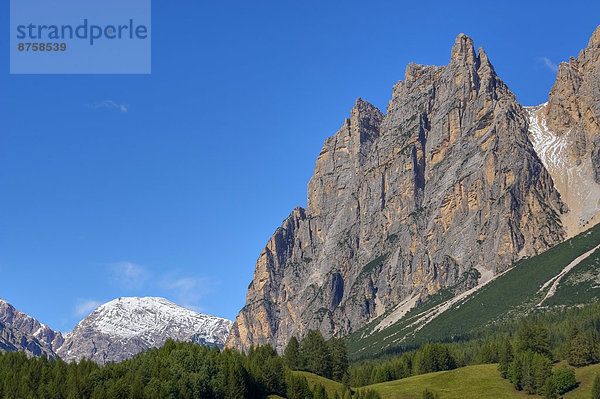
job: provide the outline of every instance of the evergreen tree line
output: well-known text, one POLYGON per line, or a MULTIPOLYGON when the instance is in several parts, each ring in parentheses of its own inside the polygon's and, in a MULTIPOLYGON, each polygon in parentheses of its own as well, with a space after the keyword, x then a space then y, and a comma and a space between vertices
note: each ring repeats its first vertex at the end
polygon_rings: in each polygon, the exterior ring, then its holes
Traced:
POLYGON ((341 382, 348 382, 348 371, 349 365, 346 346, 344 340, 340 338, 332 338, 326 341, 319 330, 312 330, 299 342, 296 337, 291 337, 284 351, 283 357, 287 366, 292 370, 299 370, 311 372, 321 376, 341 382))
POLYGON ((353 366, 349 369, 349 385, 357 387, 400 379, 416 375, 439 371, 450 370, 455 368, 461 365, 456 356, 451 349, 450 345, 441 343, 429 343, 421 346, 418 350, 406 353, 398 357, 382 361, 373 361, 353 366))
MULTIPOLYGON (((217 398, 221 399, 260 398, 273 394, 293 399, 349 399, 353 397, 349 389, 336 393, 333 398, 329 397, 323 386, 316 384, 311 389, 305 377, 292 372, 286 365, 286 361, 270 345, 251 348, 246 355, 230 349, 220 350, 216 348, 168 340, 163 347, 146 351, 120 363, 111 363, 101 366, 85 359, 77 363, 66 363, 60 359, 52 360, 45 358, 29 358, 23 353, 0 353, 0 398, 53 398, 60 399, 91 398, 95 399, 180 398, 217 398)), ((333 376, 337 369, 336 356, 348 359, 341 351, 343 341, 331 341, 326 342, 331 360, 326 371, 333 376)), ((316 354, 311 342, 319 335, 311 331, 309 341, 303 342, 301 353, 309 367, 316 367, 315 360, 306 354, 316 354)), ((362 393, 353 396, 363 398, 362 393)), ((369 399, 378 397, 371 395, 369 399)))
MULTIPOLYGON (((543 392, 543 385, 548 378, 548 365, 560 361, 567 361, 571 366, 578 367, 600 362, 600 304, 592 304, 579 308, 561 309, 534 314, 518 319, 508 320, 492 326, 485 327, 450 342, 434 344, 425 344, 417 348, 401 348, 405 352, 383 355, 376 359, 362 361, 351 365, 349 369, 349 385, 357 387, 399 379, 427 372, 485 363, 501 363, 501 374, 507 379, 509 364, 514 361, 512 381, 517 382, 514 386, 527 392, 543 392), (442 350, 446 353, 444 361, 432 361, 442 350), (521 369, 525 376, 524 382, 518 378, 521 369), (436 345, 436 349, 432 351, 431 345, 436 345)), ((556 392, 564 392, 564 384, 556 392)))
POLYGON ((499 347, 499 370, 502 377, 508 379, 517 390, 522 390, 530 394, 544 395, 545 398, 555 398, 577 386, 574 370, 568 367, 562 366, 553 371, 553 358, 550 340, 550 333, 547 327, 540 323, 536 324, 526 323, 518 331, 512 342, 505 338, 499 347))
MULTIPOLYGON (((23 354, 15 353, 0 354, 0 397, 30 398, 251 398, 274 394, 293 399, 325 398, 329 399, 370 398, 378 396, 375 392, 360 389, 353 393, 348 387, 358 387, 436 371, 447 370, 471 364, 499 363, 499 373, 521 391, 541 394, 551 398, 572 388, 576 383, 571 367, 553 368, 555 362, 564 361, 574 368, 600 362, 600 304, 593 304, 584 307, 534 314, 519 320, 513 320, 485 328, 453 342, 424 344, 400 354, 349 365, 344 340, 335 338, 326 341, 318 331, 310 331, 302 341, 292 338, 281 357, 271 346, 252 347, 246 355, 229 349, 225 350, 169 341, 160 349, 153 349, 120 363, 112 363, 101 367, 90 361, 68 364, 58 359, 35 358, 29 359, 23 354), (290 370, 303 370, 342 382, 347 388, 331 397, 319 383, 310 387, 305 377, 290 370)), ((600 399, 600 379, 594 385, 594 391, 600 399)))

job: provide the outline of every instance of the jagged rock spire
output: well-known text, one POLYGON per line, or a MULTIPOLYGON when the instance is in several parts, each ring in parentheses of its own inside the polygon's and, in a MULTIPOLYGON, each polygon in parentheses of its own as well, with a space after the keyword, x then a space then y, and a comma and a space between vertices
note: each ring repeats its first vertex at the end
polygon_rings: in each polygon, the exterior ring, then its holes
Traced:
POLYGON ((304 217, 291 214, 273 236, 281 245, 273 247, 271 239, 257 261, 254 282, 249 286, 246 305, 237 318, 227 345, 246 350, 252 345, 270 343, 281 352, 291 336, 302 337, 310 329, 319 329, 326 336, 345 336, 409 299, 414 302, 445 287, 455 286, 459 290, 473 286, 478 278, 487 278, 504 269, 521 256, 533 255, 561 241, 565 237, 557 215, 561 202, 549 176, 535 153, 527 136, 527 116, 511 91, 495 74, 487 56, 481 48, 476 56, 472 39, 460 33, 452 47, 450 64, 442 66, 407 65, 404 82, 396 84, 386 115, 362 100, 357 100, 350 116, 335 135, 326 140, 316 162, 314 174, 308 185, 308 204, 304 217))
POLYGON ((477 57, 476 57, 474 49, 473 40, 468 36, 461 32, 456 38, 451 53, 451 62, 457 62, 469 64, 476 64, 477 57))

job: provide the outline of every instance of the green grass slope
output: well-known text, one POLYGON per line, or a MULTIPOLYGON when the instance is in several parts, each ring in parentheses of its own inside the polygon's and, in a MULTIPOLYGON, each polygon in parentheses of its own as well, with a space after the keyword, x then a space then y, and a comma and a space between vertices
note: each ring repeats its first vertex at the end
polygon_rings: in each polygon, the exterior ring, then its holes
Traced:
POLYGON ((563 277, 555 295, 544 302, 541 308, 535 307, 547 294, 549 287, 541 291, 542 285, 557 275, 570 263, 578 257, 600 244, 600 224, 585 232, 554 247, 535 257, 519 261, 507 272, 435 317, 428 323, 424 323, 422 319, 433 307, 442 303, 452 296, 447 290, 433 296, 423 303, 410 311, 406 316, 386 329, 378 331, 374 329, 381 319, 376 320, 362 329, 347 337, 347 344, 350 356, 354 359, 374 357, 382 353, 396 348, 413 346, 432 341, 441 341, 467 335, 478 328, 525 314, 533 310, 565 305, 570 306, 600 299, 600 271, 597 266, 600 265, 600 251, 591 255, 563 277))
POLYGON ((576 379, 580 385, 574 390, 564 394, 564 399, 587 399, 591 398, 591 394, 594 380, 596 374, 600 374, 600 364, 593 365, 587 366, 575 370, 576 374, 576 379))
POLYGON ((336 392, 341 396, 343 395, 344 391, 344 385, 338 382, 317 375, 309 372, 301 371, 293 371, 294 374, 304 376, 307 380, 309 386, 312 390, 315 384, 319 383, 319 384, 323 385, 329 397, 333 398, 336 392))
MULTIPOLYGON (((382 399, 421 399, 423 391, 427 389, 439 395, 440 399, 499 398, 535 398, 540 396, 526 394, 521 391, 517 391, 508 381, 500 377, 497 364, 484 364, 464 367, 448 371, 425 374, 359 388, 354 388, 354 391, 369 389, 374 390, 380 394, 382 399)), ((579 384, 577 388, 565 394, 563 399, 586 399, 590 397, 594 378, 596 374, 600 374, 600 363, 576 369, 576 378, 579 384)), ((336 392, 341 395, 344 391, 343 384, 308 372, 294 371, 294 374, 305 376, 311 389, 317 382, 324 386, 329 396, 333 398, 336 392)), ((272 394, 269 398, 275 399, 280 397, 272 394)))
MULTIPOLYGON (((518 391, 506 380, 501 378, 497 368, 497 364, 484 364, 465 367, 453 370, 415 376, 404 379, 371 385, 360 389, 371 389, 376 391, 380 394, 382 399, 420 399, 424 390, 427 389, 439 395, 440 399, 499 398, 535 398, 540 396, 526 394, 522 391, 518 391)), ((600 363, 582 368, 576 369, 576 378, 579 384, 577 388, 565 394, 563 399, 590 399, 594 376, 600 372, 600 363)))
POLYGON ((421 399, 423 391, 427 389, 439 395, 440 399, 489 398, 521 398, 532 397, 525 393, 516 391, 510 383, 500 377, 496 364, 485 364, 465 367, 453 370, 415 376, 404 379, 371 385, 360 389, 372 389, 379 393, 382 399, 421 399))

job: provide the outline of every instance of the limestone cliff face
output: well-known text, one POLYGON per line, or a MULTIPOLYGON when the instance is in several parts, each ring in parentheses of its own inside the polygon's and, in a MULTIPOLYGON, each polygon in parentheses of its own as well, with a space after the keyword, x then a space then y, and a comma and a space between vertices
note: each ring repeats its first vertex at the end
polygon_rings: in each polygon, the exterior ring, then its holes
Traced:
POLYGON ((229 336, 228 345, 245 350, 251 345, 271 343, 281 352, 292 335, 302 337, 309 329, 320 329, 325 336, 349 334, 404 301, 416 301, 445 287, 454 286, 466 289, 509 267, 517 258, 536 254, 563 240, 565 233, 559 217, 565 208, 550 176, 538 158, 528 137, 528 115, 498 76, 482 48, 476 53, 470 37, 460 34, 452 48, 450 64, 443 66, 407 65, 404 80, 395 85, 386 115, 362 99, 357 100, 350 116, 335 135, 327 139, 317 159, 314 174, 308 185, 308 204, 306 210, 297 207, 277 230, 259 256, 253 280, 248 289, 246 305, 239 314, 229 336))
MULTIPOLYGON (((600 25, 592 35, 587 47, 580 52, 578 58, 571 57, 568 63, 564 62, 560 64, 556 81, 551 91, 546 113, 547 124, 550 129, 560 134, 565 134, 572 129, 581 136, 580 146, 576 149, 581 155, 590 153, 592 149, 597 149, 598 144, 594 140, 600 132, 600 84, 600 25)), ((600 183, 600 173, 595 177, 600 183)), ((597 150, 593 157, 598 158, 597 150)), ((598 165, 598 159, 594 163, 598 165)))
POLYGON ((556 186, 569 210, 562 218, 570 236, 574 235, 600 221, 600 68, 600 26, 591 37, 587 47, 580 52, 577 58, 571 57, 569 61, 560 64, 556 81, 551 90, 548 103, 529 110, 531 121, 531 139, 542 161, 552 176, 556 186))

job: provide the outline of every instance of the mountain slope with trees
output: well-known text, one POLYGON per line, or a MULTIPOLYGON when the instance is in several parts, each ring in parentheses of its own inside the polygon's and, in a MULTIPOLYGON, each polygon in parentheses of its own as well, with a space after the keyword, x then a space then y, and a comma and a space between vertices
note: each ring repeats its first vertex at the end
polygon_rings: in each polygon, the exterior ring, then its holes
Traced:
POLYGON ((384 315, 357 332, 346 338, 351 359, 375 357, 385 353, 392 353, 427 342, 460 339, 488 326, 500 326, 522 316, 533 313, 541 313, 566 306, 579 306, 600 300, 600 287, 596 282, 600 277, 600 269, 595 267, 600 261, 600 251, 593 252, 562 276, 553 295, 548 297, 552 284, 565 268, 583 254, 589 253, 600 244, 600 224, 535 257, 520 261, 506 272, 484 286, 457 300, 452 289, 445 290, 428 298, 397 321, 388 326, 385 321, 389 315, 384 315))

